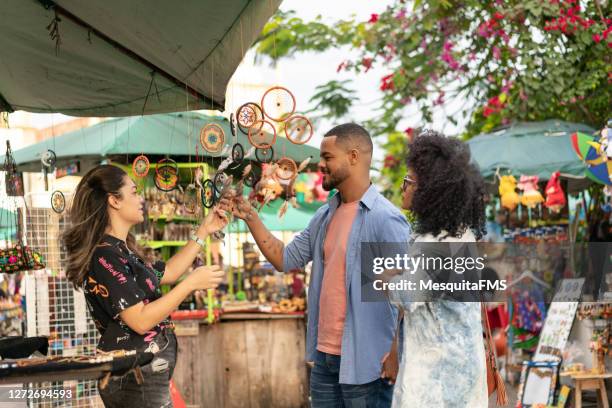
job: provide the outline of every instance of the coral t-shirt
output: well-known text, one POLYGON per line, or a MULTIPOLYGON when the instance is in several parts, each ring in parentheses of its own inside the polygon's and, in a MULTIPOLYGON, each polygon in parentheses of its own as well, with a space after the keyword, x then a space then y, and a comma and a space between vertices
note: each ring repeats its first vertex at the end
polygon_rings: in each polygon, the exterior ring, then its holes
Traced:
POLYGON ((359 205, 359 201, 348 203, 342 203, 335 212, 328 226, 324 244, 324 270, 319 307, 318 338, 317 350, 328 354, 341 355, 341 347, 346 311, 346 249, 350 233, 359 205))

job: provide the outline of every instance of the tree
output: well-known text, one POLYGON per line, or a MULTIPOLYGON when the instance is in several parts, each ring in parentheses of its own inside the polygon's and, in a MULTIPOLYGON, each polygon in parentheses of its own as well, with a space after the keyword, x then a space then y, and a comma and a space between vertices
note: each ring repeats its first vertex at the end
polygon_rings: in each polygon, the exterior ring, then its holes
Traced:
MULTIPOLYGON (((421 113, 423 126, 431 125, 433 106, 448 108, 450 102, 463 101, 463 107, 457 112, 448 112, 447 119, 455 124, 460 114, 469 120, 463 136, 467 138, 513 121, 533 121, 554 118, 588 124, 599 129, 611 115, 612 85, 612 0, 523 0, 491 1, 469 0, 415 0, 409 4, 402 0, 397 0, 380 14, 372 14, 368 21, 342 20, 326 24, 321 17, 307 23, 291 12, 279 12, 266 25, 256 46, 258 54, 276 60, 308 51, 322 51, 347 46, 359 53, 355 60, 338 61, 338 69, 362 73, 377 65, 389 70, 380 80, 381 98, 378 113, 367 122, 374 135, 388 135, 390 144, 399 121, 409 105, 415 104, 421 113)), ((329 93, 325 99, 334 102, 334 90, 328 86, 329 93)), ((351 99, 341 98, 343 112, 351 99)))

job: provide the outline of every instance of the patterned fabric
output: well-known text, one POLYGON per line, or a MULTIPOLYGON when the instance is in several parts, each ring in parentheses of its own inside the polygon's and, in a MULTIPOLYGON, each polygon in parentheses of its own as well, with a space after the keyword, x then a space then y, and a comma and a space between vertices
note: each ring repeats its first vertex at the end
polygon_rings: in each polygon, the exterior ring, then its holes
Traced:
POLYGON ((89 272, 83 284, 87 304, 95 324, 98 330, 102 336, 98 344, 98 348, 104 351, 123 349, 131 350, 135 349, 156 352, 153 339, 166 328, 171 327, 170 321, 166 319, 145 334, 140 335, 131 329, 119 317, 120 312, 141 302, 146 304, 161 297, 160 283, 165 267, 164 262, 159 262, 154 266, 143 261, 128 249, 125 242, 106 234, 101 245, 96 248, 93 255, 89 272))
MULTIPOLYGON (((482 330, 480 302, 458 302, 441 300, 434 302, 412 302, 404 293, 392 292, 392 300, 400 305, 404 310, 402 357, 393 397, 393 407, 412 408, 486 408, 488 404, 484 343, 482 330)), ((475 242, 474 235, 468 232, 461 239, 440 239, 444 242, 456 241, 475 242)), ((435 238, 430 235, 416 237, 415 242, 433 242, 435 238)))

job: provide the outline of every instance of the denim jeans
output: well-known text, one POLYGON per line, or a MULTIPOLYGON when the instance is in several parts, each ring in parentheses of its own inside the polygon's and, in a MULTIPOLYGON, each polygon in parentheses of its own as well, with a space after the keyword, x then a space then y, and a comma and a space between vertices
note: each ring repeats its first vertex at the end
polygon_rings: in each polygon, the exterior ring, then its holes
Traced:
POLYGON ((323 353, 324 357, 324 362, 316 362, 311 372, 310 383, 310 389, 312 408, 334 408, 338 407, 351 408, 389 408, 391 404, 393 392, 393 386, 386 381, 380 378, 370 383, 358 385, 339 384, 340 356, 323 353))
POLYGON ((178 349, 176 336, 173 331, 167 330, 156 337, 154 342, 161 338, 159 342, 161 351, 157 353, 151 363, 141 367, 144 380, 143 384, 138 384, 133 373, 131 372, 121 377, 111 377, 105 390, 99 389, 99 393, 106 408, 114 408, 126 407, 135 408, 169 408, 173 406, 170 396, 169 385, 176 363, 178 349))

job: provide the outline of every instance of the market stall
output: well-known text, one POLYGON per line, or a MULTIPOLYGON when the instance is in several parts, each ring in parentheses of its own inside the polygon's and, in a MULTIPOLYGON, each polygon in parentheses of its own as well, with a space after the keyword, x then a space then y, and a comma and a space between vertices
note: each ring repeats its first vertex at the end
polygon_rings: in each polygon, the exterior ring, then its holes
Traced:
POLYGON ((473 160, 489 184, 487 239, 495 250, 495 255, 490 258, 488 274, 496 278, 506 279, 508 286, 501 303, 489 303, 488 317, 495 332, 495 346, 507 381, 518 386, 519 406, 544 406, 555 403, 565 406, 571 391, 575 406, 580 406, 584 391, 597 391, 592 394, 585 393, 584 399, 594 398, 607 401, 605 380, 610 372, 610 344, 612 277, 609 260, 611 251, 608 228, 610 213, 610 193, 605 185, 612 184, 608 171, 603 178, 600 164, 605 150, 600 147, 609 138, 606 128, 598 133, 587 126, 552 120, 543 122, 514 124, 487 135, 480 135, 468 141, 473 160))

